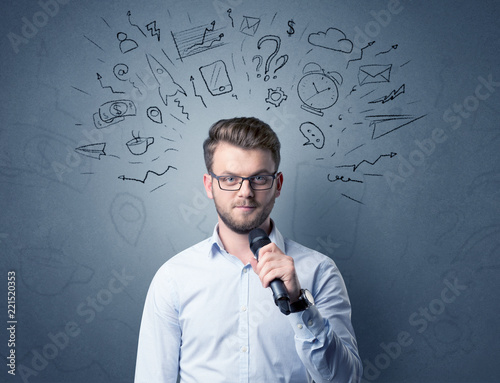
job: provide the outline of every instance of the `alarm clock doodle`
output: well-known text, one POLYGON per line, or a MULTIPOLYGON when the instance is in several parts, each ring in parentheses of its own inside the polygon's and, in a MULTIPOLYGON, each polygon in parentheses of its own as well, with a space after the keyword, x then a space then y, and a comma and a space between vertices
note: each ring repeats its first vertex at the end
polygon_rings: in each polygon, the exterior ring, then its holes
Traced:
POLYGON ((319 116, 324 116, 323 110, 331 107, 337 102, 339 94, 338 91, 338 85, 342 85, 343 81, 343 77, 337 72, 326 72, 318 63, 310 62, 304 66, 303 71, 304 76, 300 80, 297 87, 298 96, 302 102, 301 108, 309 112, 319 116))

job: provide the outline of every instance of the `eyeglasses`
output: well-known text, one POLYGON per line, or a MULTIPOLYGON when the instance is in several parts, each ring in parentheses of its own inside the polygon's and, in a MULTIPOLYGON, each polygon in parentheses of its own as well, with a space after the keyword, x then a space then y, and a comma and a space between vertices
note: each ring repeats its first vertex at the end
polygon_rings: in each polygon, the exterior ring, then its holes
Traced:
POLYGON ((218 176, 211 172, 210 175, 218 180, 218 183, 221 190, 230 191, 236 191, 240 190, 242 185, 245 180, 248 180, 252 189, 255 190, 267 190, 272 188, 276 174, 270 175, 258 175, 249 177, 233 176, 218 176))

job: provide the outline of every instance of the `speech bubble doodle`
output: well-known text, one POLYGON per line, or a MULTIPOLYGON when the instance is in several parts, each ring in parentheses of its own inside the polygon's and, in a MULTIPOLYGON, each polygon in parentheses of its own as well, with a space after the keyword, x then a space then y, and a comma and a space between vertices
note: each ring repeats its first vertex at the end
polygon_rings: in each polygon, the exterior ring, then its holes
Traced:
POLYGON ((306 122, 301 124, 299 129, 302 134, 308 141, 302 145, 313 145, 317 149, 322 149, 325 142, 325 138, 323 133, 320 128, 311 122, 306 122))

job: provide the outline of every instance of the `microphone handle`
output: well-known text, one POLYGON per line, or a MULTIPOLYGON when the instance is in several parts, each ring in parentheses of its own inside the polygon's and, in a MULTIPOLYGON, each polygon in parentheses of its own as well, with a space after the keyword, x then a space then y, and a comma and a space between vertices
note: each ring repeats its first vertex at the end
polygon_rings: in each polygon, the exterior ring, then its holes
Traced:
POLYGON ((282 313, 286 315, 289 315, 291 311, 288 293, 282 280, 280 279, 274 279, 270 284, 271 289, 273 293, 275 303, 279 308, 282 313))

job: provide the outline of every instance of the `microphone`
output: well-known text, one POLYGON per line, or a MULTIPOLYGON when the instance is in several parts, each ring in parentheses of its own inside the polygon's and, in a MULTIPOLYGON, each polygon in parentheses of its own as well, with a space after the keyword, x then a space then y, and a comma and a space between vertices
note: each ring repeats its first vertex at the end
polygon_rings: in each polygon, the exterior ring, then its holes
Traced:
MULTIPOLYGON (((277 278, 270 282, 270 287, 273 292, 274 299, 275 303, 283 314, 288 315, 290 314, 290 300, 285 286, 282 280, 277 278)), ((259 252, 260 248, 266 245, 271 243, 271 241, 265 232, 265 231, 259 228, 254 228, 249 234, 249 240, 250 248, 258 262, 259 252)))

